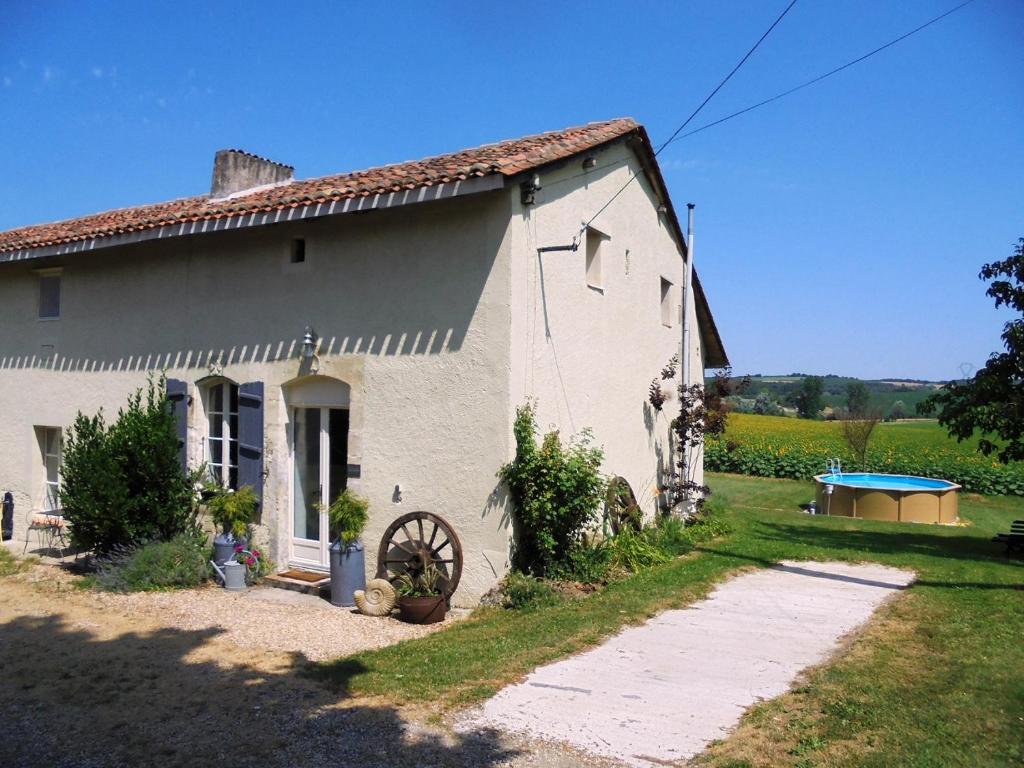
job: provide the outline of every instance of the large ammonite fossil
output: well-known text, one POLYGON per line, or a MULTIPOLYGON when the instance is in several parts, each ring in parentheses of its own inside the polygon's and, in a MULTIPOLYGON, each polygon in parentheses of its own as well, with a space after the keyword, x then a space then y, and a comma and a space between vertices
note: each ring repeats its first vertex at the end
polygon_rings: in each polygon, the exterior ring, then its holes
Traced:
POLYGON ((354 601, 359 611, 365 615, 372 616, 387 616, 396 605, 396 595, 394 587, 385 579, 372 579, 367 584, 366 590, 355 590, 354 595, 354 601))

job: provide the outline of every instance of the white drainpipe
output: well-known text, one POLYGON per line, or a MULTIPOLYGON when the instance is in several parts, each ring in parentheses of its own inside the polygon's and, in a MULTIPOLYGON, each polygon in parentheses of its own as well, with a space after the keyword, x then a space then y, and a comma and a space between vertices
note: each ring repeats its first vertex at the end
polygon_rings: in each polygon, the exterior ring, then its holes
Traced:
MULTIPOLYGON (((694 212, 695 204, 688 202, 687 239, 687 253, 683 300, 682 339, 681 368, 683 386, 689 386, 691 373, 690 334, 690 309, 692 305, 693 297, 692 285, 693 273, 694 243, 694 212)), ((680 446, 681 450, 685 452, 685 471, 690 472, 690 450, 688 446, 680 446)), ((689 515, 691 506, 690 491, 686 490, 683 514, 689 515)), ((684 475, 683 482, 687 482, 689 478, 684 475)))

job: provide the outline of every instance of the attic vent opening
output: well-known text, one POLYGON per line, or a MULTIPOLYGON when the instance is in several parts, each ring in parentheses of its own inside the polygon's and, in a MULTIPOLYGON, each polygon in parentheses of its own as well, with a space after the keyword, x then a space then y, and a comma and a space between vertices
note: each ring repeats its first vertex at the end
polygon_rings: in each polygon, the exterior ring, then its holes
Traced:
POLYGON ((304 238, 297 238, 292 240, 290 252, 290 262, 294 264, 306 262, 306 244, 304 238))

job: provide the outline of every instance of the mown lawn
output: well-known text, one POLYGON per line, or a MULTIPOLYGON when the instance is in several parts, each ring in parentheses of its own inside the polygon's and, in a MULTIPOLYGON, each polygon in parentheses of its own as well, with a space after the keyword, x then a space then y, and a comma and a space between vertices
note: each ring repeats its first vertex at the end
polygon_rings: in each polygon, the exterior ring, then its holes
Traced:
POLYGON ((430 637, 319 665, 314 674, 356 693, 443 710, 482 699, 541 664, 594 644, 626 624, 641 622, 659 611, 693 602, 738 569, 763 567, 782 559, 873 561, 918 571, 917 583, 879 613, 870 626, 831 664, 811 672, 798 690, 752 709, 735 734, 700 758, 701 764, 717 766, 992 766, 1017 765, 1024 761, 1024 562, 1007 560, 990 536, 1024 515, 1024 501, 1015 498, 963 496, 960 515, 971 524, 954 528, 806 516, 797 509, 814 495, 810 482, 710 475, 709 484, 729 505, 724 515, 735 528, 732 535, 701 546, 688 556, 608 587, 602 592, 571 603, 519 613, 491 609, 430 637))

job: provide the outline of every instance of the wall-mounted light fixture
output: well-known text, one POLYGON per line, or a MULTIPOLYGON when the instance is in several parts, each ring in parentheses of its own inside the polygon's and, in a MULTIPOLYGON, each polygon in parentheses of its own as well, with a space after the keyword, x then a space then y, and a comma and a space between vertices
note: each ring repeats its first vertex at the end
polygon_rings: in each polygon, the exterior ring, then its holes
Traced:
POLYGON ((584 158, 582 165, 583 170, 590 170, 596 167, 596 159, 592 154, 584 158))
POLYGON ((539 174, 534 174, 528 182, 524 182, 520 185, 521 197, 521 205, 534 205, 536 192, 540 191, 542 187, 539 174))
POLYGON ((302 357, 308 360, 313 358, 315 354, 317 343, 319 338, 311 326, 306 326, 303 338, 302 347, 302 357))

